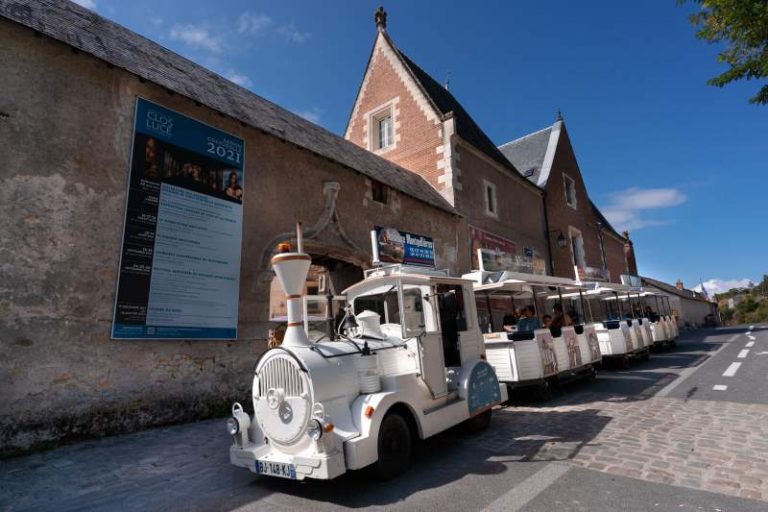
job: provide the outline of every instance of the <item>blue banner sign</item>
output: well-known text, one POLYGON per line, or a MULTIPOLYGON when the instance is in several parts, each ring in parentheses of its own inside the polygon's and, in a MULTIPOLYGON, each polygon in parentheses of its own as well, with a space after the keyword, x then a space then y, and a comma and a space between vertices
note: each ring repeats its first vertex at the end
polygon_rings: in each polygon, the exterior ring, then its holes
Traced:
POLYGON ((390 228, 375 226, 381 261, 385 262, 430 267, 435 267, 434 240, 430 237, 409 233, 390 228))
POLYGON ((113 339, 237 339, 237 331, 242 230, 242 204, 244 191, 243 140, 179 113, 140 98, 137 102, 128 192, 112 333, 113 339))
POLYGON ((491 365, 484 361, 479 361, 473 368, 467 382, 467 401, 470 415, 478 414, 489 409, 500 402, 501 398, 499 382, 491 365))

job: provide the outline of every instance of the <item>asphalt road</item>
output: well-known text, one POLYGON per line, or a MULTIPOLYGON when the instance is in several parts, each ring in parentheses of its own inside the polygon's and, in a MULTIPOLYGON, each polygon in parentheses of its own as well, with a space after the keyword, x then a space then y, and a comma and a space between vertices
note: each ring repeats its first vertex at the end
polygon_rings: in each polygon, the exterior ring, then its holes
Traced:
POLYGON ((731 330, 723 347, 704 365, 681 382, 669 392, 668 396, 692 400, 725 401, 744 403, 768 404, 768 328, 755 325, 753 328, 731 330))
POLYGON ((714 400, 764 404, 768 357, 768 330, 741 328, 703 330, 683 336, 675 349, 658 354, 623 371, 604 371, 594 383, 568 385, 551 403, 507 407, 497 413, 489 429, 478 437, 450 431, 418 444, 411 469, 392 483, 371 482, 364 473, 351 473, 332 481, 297 482, 257 476, 228 464, 228 439, 221 419, 176 426, 94 441, 0 462, 0 510, 134 510, 321 511, 357 509, 378 510, 470 511, 475 510, 540 512, 563 511, 767 511, 768 503, 768 475, 764 454, 750 452, 752 445, 744 445, 744 460, 723 462, 720 476, 703 473, 700 481, 690 483, 698 489, 658 482, 672 482, 675 457, 681 458, 679 468, 695 472, 707 465, 684 454, 692 452, 673 430, 669 440, 661 439, 671 428, 664 423, 654 428, 654 415, 663 419, 681 403, 695 415, 697 406, 714 400), (625 416, 636 413, 638 425, 647 422, 648 442, 660 442, 670 457, 653 461, 654 445, 639 447, 632 423, 621 424, 625 416), (721 376, 733 362, 743 362, 733 377, 721 376), (751 481, 754 485, 748 500, 738 482, 751 481), (752 336, 756 340, 746 357, 738 357, 752 336), (728 385, 727 391, 713 391, 717 384, 728 385), (617 470, 605 461, 618 460, 617 470), (667 468, 656 473, 647 467, 667 468))

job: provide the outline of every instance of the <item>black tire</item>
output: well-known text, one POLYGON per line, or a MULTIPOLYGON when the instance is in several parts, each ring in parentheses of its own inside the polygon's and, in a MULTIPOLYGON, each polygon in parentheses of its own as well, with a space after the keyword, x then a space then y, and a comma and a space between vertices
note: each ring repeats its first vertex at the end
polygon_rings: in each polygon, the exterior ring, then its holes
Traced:
POLYGON ((553 392, 553 386, 550 379, 546 379, 538 386, 537 395, 538 400, 544 402, 548 401, 552 398, 553 392))
POLYGON ((464 422, 465 431, 470 434, 478 433, 486 429, 490 425, 492 414, 492 410, 490 409, 482 413, 469 419, 464 422))
POLYGON ((388 413, 383 419, 379 430, 378 441, 378 461, 372 465, 372 471, 375 478, 382 481, 388 481, 405 472, 410 464, 412 444, 411 432, 405 419, 399 413, 388 413))

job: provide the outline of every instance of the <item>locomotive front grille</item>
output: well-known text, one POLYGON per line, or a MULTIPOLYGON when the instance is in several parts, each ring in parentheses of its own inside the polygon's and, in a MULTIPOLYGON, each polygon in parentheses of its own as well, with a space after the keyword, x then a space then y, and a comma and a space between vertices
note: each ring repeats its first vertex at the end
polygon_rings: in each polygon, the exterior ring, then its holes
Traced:
POLYGON ((306 391, 301 371, 292 360, 281 357, 276 357, 271 359, 262 367, 258 373, 258 389, 257 396, 261 397, 265 397, 269 389, 275 389, 279 388, 283 389, 286 396, 292 396, 299 397, 306 391))

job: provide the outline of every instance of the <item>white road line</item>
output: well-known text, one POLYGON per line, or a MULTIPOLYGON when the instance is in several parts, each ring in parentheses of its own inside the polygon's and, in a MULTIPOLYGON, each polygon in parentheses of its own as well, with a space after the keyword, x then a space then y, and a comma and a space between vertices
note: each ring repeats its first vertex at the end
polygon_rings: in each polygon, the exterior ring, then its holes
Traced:
POLYGON ((722 375, 724 377, 731 377, 735 376, 736 373, 742 364, 741 362, 735 362, 730 365, 722 375))
POLYGON ((755 342, 753 341, 749 341, 751 342, 747 342, 745 346, 746 348, 750 348, 754 346, 755 342))
POLYGON ((735 334, 730 338, 726 341, 730 343, 735 341, 739 338, 739 334, 735 334))
POLYGON ((516 512, 520 510, 524 507, 537 496, 544 491, 569 470, 570 466, 560 463, 549 463, 541 469, 492 502, 485 510, 491 512, 516 512))
POLYGON ((722 345, 714 349, 712 353, 705 355, 708 357, 701 365, 686 368, 674 377, 674 380, 664 387, 657 393, 652 396, 660 397, 664 397, 668 395, 678 386, 682 383, 695 372, 701 369, 714 360, 716 356, 721 350, 723 345, 722 345))
POLYGON ((745 350, 741 350, 737 356, 737 358, 742 359, 746 358, 750 351, 749 349, 743 349, 745 350))
POLYGON ((747 335, 748 339, 749 339, 753 341, 756 340, 756 337, 749 334, 747 335))
POLYGON ((728 387, 727 385, 714 385, 713 388, 713 390, 720 391, 726 391, 728 387))
POLYGON ((750 325, 749 328, 750 331, 754 329, 755 326, 754 325, 750 325))

